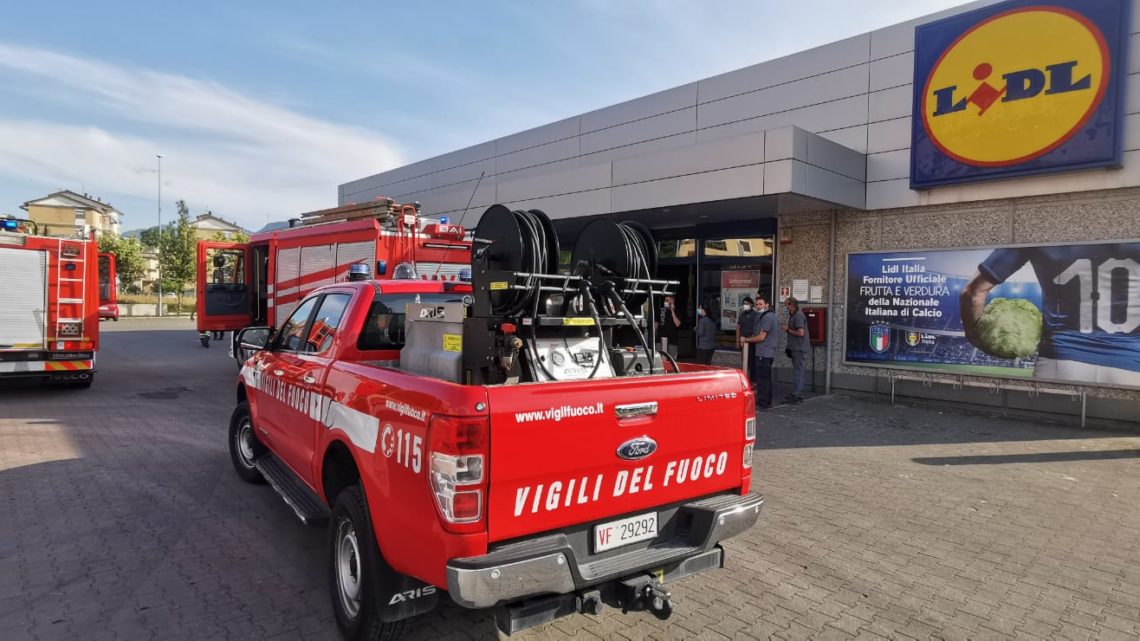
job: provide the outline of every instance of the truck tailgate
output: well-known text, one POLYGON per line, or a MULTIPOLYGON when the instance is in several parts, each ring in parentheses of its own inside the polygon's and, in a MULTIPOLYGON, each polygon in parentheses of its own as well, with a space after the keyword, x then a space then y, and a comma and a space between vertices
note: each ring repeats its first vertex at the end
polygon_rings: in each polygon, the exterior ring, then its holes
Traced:
POLYGON ((488 389, 491 420, 488 517, 489 539, 498 541, 635 512, 724 490, 742 488, 742 463, 745 434, 746 403, 751 402, 738 372, 721 370, 660 376, 494 387, 488 389))

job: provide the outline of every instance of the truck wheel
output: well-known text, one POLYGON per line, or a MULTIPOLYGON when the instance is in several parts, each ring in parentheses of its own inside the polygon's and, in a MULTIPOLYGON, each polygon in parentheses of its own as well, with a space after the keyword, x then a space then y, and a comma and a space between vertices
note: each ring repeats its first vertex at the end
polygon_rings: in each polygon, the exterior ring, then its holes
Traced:
POLYGON ((402 633, 404 622, 387 623, 380 621, 378 614, 382 604, 378 602, 377 585, 379 548, 374 536, 364 496, 359 486, 351 486, 340 492, 335 501, 330 519, 329 571, 332 605, 338 627, 343 637, 351 641, 394 641, 402 633))
POLYGON ((235 409, 231 418, 229 432, 229 446, 231 461, 238 476, 243 480, 249 483, 259 484, 265 482, 264 478, 254 465, 256 458, 265 452, 265 448, 257 439, 256 434, 253 428, 248 403, 242 402, 235 409))
POLYGON ((86 379, 83 379, 70 383, 70 387, 81 389, 87 389, 91 387, 93 383, 94 379, 94 373, 90 373, 86 379))

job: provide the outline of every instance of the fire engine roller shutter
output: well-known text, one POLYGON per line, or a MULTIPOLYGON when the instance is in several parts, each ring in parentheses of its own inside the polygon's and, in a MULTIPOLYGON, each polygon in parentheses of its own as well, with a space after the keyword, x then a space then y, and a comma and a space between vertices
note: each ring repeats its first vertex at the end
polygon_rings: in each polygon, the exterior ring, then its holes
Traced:
POLYGON ((278 304, 275 314, 278 324, 285 322, 298 303, 297 296, 299 289, 299 248, 288 248, 277 251, 275 302, 288 299, 288 303, 278 304))
POLYGON ((336 247, 336 280, 340 282, 346 279, 349 264, 363 261, 368 264, 373 271, 377 268, 374 263, 376 255, 375 241, 364 241, 353 243, 339 243, 336 247))
POLYGON ((0 290, 0 346, 45 347, 45 323, 47 268, 47 252, 22 249, 0 248, 0 274, 7 276, 0 290))
POLYGON ((302 297, 317 287, 334 283, 333 272, 335 264, 334 260, 335 256, 334 247, 330 245, 306 246, 301 248, 301 263, 302 297))

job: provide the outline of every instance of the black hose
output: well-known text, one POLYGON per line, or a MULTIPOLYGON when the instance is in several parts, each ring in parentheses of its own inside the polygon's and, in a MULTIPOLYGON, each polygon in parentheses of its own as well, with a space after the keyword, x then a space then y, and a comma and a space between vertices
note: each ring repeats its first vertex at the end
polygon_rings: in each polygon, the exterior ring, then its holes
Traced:
POLYGON ((613 299, 627 319, 631 322, 631 325, 646 354, 649 359, 649 375, 654 374, 654 360, 653 355, 654 351, 637 325, 625 304, 617 294, 612 282, 606 282, 606 288, 607 292, 613 299))

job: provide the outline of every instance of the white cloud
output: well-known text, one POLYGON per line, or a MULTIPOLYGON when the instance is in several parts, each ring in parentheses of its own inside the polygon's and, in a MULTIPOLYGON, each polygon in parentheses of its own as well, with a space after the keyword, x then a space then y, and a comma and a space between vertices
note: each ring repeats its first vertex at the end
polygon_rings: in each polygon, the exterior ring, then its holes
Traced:
POLYGON ((0 79, 15 71, 54 91, 67 90, 68 123, 34 120, 0 119, 0 173, 13 177, 35 179, 52 186, 82 184, 95 193, 150 198, 155 197, 154 154, 163 153, 164 196, 186 199, 194 209, 205 207, 258 228, 268 213, 278 218, 335 204, 337 184, 403 164, 404 154, 390 139, 373 131, 323 121, 248 96, 206 80, 76 58, 48 50, 0 44, 0 79), (75 111, 76 97, 85 109, 75 111))

